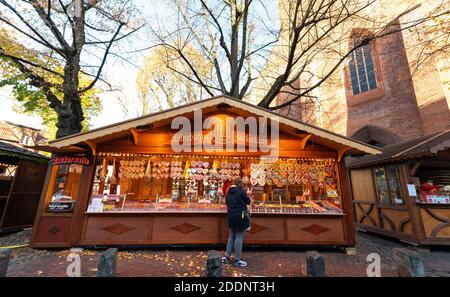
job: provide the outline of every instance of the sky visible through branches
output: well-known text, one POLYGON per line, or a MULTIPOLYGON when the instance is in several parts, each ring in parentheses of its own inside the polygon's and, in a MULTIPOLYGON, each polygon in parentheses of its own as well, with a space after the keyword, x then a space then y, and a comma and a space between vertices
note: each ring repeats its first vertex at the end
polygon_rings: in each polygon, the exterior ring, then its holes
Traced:
MULTIPOLYGON (((103 105, 103 110, 101 114, 91 120, 91 124, 92 128, 108 125, 127 118, 123 112, 118 100, 126 101, 130 110, 128 117, 138 116, 138 93, 136 87, 136 76, 139 68, 142 64, 147 53, 155 46, 156 42, 151 36, 150 27, 154 28, 159 26, 158 21, 165 20, 169 21, 164 25, 169 27, 176 16, 176 9, 169 6, 169 1, 153 0, 133 0, 135 6, 139 9, 141 14, 139 17, 145 20, 147 26, 129 38, 112 51, 112 55, 108 59, 103 71, 102 78, 110 84, 110 87, 101 82, 96 86, 105 91, 99 95, 103 105)), ((39 128, 44 128, 41 124, 41 119, 36 116, 23 115, 18 108, 17 103, 13 101, 10 95, 11 91, 11 87, 7 87, 0 88, 0 103, 3 111, 0 117, 1 120, 6 120, 39 128)), ((270 22, 271 28, 265 28, 268 30, 279 30, 277 1, 267 0, 263 0, 265 7, 259 6, 255 7, 257 15, 266 16, 267 19, 255 21, 262 21, 266 24, 270 22)), ((85 59, 95 65, 102 51, 89 50, 89 56, 85 55, 85 59)))

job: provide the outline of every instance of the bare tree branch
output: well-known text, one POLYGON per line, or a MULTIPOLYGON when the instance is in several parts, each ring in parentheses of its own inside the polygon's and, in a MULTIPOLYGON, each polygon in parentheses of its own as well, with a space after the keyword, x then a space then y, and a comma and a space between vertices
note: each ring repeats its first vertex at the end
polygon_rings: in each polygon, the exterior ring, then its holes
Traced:
POLYGON ((105 50, 103 58, 96 75, 93 81, 86 87, 80 90, 79 89, 79 93, 83 93, 91 89, 96 83, 99 79, 101 74, 107 58, 111 47, 116 37, 119 33, 121 29, 124 25, 122 22, 117 29, 116 32, 111 39, 105 50))

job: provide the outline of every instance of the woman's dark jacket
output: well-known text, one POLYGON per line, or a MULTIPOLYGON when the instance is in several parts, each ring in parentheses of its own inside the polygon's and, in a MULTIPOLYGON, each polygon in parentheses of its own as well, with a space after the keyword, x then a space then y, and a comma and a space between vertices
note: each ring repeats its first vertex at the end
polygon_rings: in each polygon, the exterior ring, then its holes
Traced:
POLYGON ((251 225, 249 221, 245 215, 243 220, 242 216, 242 212, 247 210, 247 205, 250 204, 250 200, 247 195, 245 191, 239 187, 233 186, 229 188, 226 196, 227 212, 228 224, 229 228, 236 232, 242 231, 246 229, 251 225))

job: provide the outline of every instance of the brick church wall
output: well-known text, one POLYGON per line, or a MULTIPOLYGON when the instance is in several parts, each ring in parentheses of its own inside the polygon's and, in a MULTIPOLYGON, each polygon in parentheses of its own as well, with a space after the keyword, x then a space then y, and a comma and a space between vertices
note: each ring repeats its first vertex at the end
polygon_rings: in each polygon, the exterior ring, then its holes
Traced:
MULTIPOLYGON (((399 20, 392 22, 385 30, 391 30, 395 33, 374 40, 373 57, 377 76, 377 89, 353 96, 347 61, 332 75, 332 79, 327 81, 314 91, 314 96, 318 95, 319 104, 304 103, 299 101, 289 108, 285 108, 279 111, 281 114, 316 125, 347 136, 351 136, 360 131, 370 126, 372 131, 378 131, 385 134, 379 139, 394 139, 398 141, 413 139, 423 135, 433 134, 450 128, 450 61, 448 53, 435 59, 431 59, 417 69, 413 67, 421 49, 418 45, 422 37, 414 30, 401 30, 399 22, 408 24, 408 19, 418 19, 432 9, 440 1, 429 1, 399 20)), ((411 2, 407 0, 397 0, 393 1, 378 1, 369 14, 378 16, 380 23, 387 22, 393 19, 411 6, 411 2)), ((255 93, 258 98, 263 96, 267 86, 257 82, 258 87, 255 93)), ((326 60, 336 58, 331 56, 321 57, 315 61, 319 71, 323 68, 320 59, 326 60)), ((275 104, 279 104, 288 100, 290 96, 280 94, 275 104)), ((264 81, 272 73, 277 73, 277 69, 268 66, 264 81)), ((430 30, 432 23, 423 23, 421 30, 430 30)), ((355 29, 364 29, 371 30, 365 24, 356 24, 355 29)), ((275 59, 274 65, 282 65, 275 59)), ((343 43, 342 48, 347 47, 343 43)))
MULTIPOLYGON (((422 124, 406 53, 403 44, 402 32, 396 32, 376 40, 376 48, 378 56, 379 65, 379 69, 382 79, 382 87, 384 90, 385 96, 370 101, 366 101, 348 108, 348 126, 347 135, 351 135, 369 123, 386 129, 402 137, 402 140, 412 139, 423 135, 422 124)), ((396 22, 386 30, 400 31, 400 24, 396 22)))

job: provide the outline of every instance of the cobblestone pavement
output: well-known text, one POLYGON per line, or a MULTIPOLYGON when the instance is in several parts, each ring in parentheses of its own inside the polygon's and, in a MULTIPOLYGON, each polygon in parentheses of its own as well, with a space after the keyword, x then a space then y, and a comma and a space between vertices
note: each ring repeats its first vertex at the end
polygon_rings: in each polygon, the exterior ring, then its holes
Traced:
MULTIPOLYGON (((431 252, 425 249, 418 249, 395 240, 389 239, 366 233, 358 232, 357 237, 357 254, 353 256, 348 256, 341 250, 337 248, 314 248, 324 256, 327 276, 366 276, 366 256, 371 253, 378 253, 381 257, 381 276, 396 276, 396 270, 392 251, 393 247, 405 247, 419 252, 422 257, 426 271, 428 276, 450 276, 450 248, 431 249, 431 252)), ((178 249, 164 250, 158 249, 120 250, 118 258, 118 276, 199 276, 203 274, 208 250, 186 249, 178 249)), ((276 248, 244 248, 244 257, 249 263, 248 267, 240 268, 225 266, 224 272, 225 276, 305 276, 306 270, 305 248, 294 248, 290 247, 276 248)), ((28 247, 14 248, 8 271, 7 276, 66 276, 67 256, 72 252, 68 249, 60 250, 35 250, 28 247)), ((99 257, 102 250, 85 249, 78 252, 81 257, 81 274, 88 277, 95 276, 99 257)), ((14 246, 28 243, 32 230, 25 230, 21 232, 0 237, 0 246, 14 246)))

